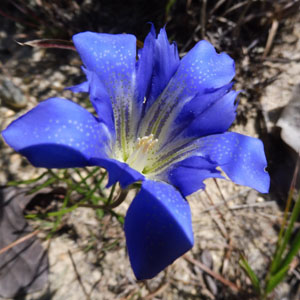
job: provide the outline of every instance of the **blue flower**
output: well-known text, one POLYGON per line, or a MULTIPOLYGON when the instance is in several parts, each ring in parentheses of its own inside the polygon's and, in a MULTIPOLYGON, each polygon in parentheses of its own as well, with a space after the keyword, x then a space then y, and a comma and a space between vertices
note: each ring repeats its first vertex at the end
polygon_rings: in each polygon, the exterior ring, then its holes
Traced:
POLYGON ((87 81, 71 88, 75 92, 88 92, 97 117, 75 103, 65 99, 55 98, 48 99, 9 125, 2 135, 8 144, 27 158, 35 167, 62 168, 89 166, 99 166, 109 170, 109 186, 117 182, 124 188, 137 181, 142 181, 141 189, 130 205, 125 220, 125 233, 130 261, 137 279, 152 278, 193 246, 193 236, 190 209, 185 197, 200 189, 206 188, 203 181, 211 177, 222 177, 216 167, 220 167, 233 182, 254 188, 263 193, 269 192, 269 176, 265 170, 266 160, 262 142, 258 139, 227 131, 235 119, 237 91, 232 90, 232 80, 235 74, 234 61, 225 53, 218 54, 208 41, 200 41, 181 61, 175 44, 169 44, 165 29, 161 29, 157 37, 153 26, 144 43, 144 47, 136 53, 136 38, 129 34, 116 35, 87 32, 77 34, 72 38, 83 62, 87 81))

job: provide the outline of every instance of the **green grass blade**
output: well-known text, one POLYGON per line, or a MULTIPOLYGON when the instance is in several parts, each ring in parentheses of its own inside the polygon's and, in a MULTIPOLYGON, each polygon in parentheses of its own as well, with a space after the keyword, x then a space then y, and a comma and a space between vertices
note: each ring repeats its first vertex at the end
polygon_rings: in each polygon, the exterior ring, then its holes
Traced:
POLYGON ((112 201, 114 192, 116 188, 116 182, 111 188, 110 194, 107 201, 107 205, 109 205, 111 202, 112 201))
POLYGON ((268 294, 273 291, 274 288, 285 278, 286 274, 289 269, 289 265, 286 266, 278 271, 276 274, 270 276, 270 277, 266 285, 265 293, 268 294))
MULTIPOLYGON (((280 268, 281 268, 285 267, 290 264, 293 258, 298 252, 300 249, 300 233, 299 231, 293 241, 289 251, 285 257, 283 261, 280 266, 280 268)), ((289 239, 290 237, 291 236, 295 221, 299 218, 300 210, 300 194, 299 192, 298 198, 295 205, 293 210, 292 213, 289 225, 287 231, 289 230, 288 235, 289 233, 289 239)))
POLYGON ((51 178, 50 178, 47 180, 42 184, 36 187, 31 190, 30 190, 29 194, 33 194, 46 187, 56 182, 57 180, 57 179, 53 177, 51 178))
POLYGON ((281 269, 280 267, 282 264, 282 256, 290 240, 294 226, 295 223, 299 216, 300 212, 300 193, 294 206, 289 222, 288 226, 283 236, 283 240, 281 245, 279 249, 280 261, 280 262, 273 272, 276 273, 281 269))
MULTIPOLYGON (((47 216, 57 217, 60 218, 67 213, 71 212, 77 208, 78 206, 78 204, 76 204, 72 206, 71 207, 63 208, 60 210, 55 212, 51 212, 47 213, 47 216)), ((59 220, 57 223, 59 223, 60 219, 59 220)), ((56 225, 57 227, 57 224, 56 225)))
MULTIPOLYGON (((27 219, 31 219, 40 218, 44 219, 48 217, 61 217, 66 214, 73 211, 74 210, 80 206, 80 202, 69 207, 61 208, 60 210, 53 212, 49 212, 42 214, 31 214, 25 215, 26 220, 27 219)), ((57 223, 57 220, 56 221, 57 223)))
POLYGON ((65 209, 66 211, 69 202, 71 193, 73 191, 69 190, 68 191, 64 199, 63 206, 62 204, 62 209, 58 212, 61 213, 57 215, 57 218, 55 222, 53 227, 52 232, 55 232, 61 223, 63 215, 67 212, 64 212, 65 209))
POLYGON ((248 262, 244 256, 242 254, 241 257, 239 261, 240 266, 242 267, 250 279, 253 286, 256 292, 259 294, 261 293, 261 289, 260 285, 259 280, 252 268, 250 266, 248 262))
POLYGON ((48 174, 48 171, 47 171, 43 173, 39 176, 35 178, 29 180, 17 181, 11 181, 6 184, 9 186, 16 186, 22 184, 29 184, 34 183, 38 181, 44 177, 44 176, 48 174))
POLYGON ((98 219, 102 219, 105 213, 103 209, 96 209, 96 215, 98 219))
POLYGON ((103 197, 93 195, 90 197, 92 204, 96 205, 100 203, 98 202, 106 203, 107 201, 107 199, 103 197))
POLYGON ((88 179, 96 174, 100 169, 99 167, 95 167, 93 170, 89 171, 86 168, 86 170, 88 173, 89 174, 85 177, 83 177, 80 171, 76 167, 75 172, 77 173, 81 180, 80 184, 84 184, 85 186, 85 187, 89 188, 89 184, 87 182, 88 179))
POLYGON ((165 12, 166 16, 168 16, 170 11, 172 7, 176 2, 176 0, 169 0, 166 5, 165 12))
POLYGON ((283 261, 280 267, 283 268, 290 264, 293 259, 295 255, 297 255, 300 249, 300 232, 298 232, 293 242, 289 251, 283 261))

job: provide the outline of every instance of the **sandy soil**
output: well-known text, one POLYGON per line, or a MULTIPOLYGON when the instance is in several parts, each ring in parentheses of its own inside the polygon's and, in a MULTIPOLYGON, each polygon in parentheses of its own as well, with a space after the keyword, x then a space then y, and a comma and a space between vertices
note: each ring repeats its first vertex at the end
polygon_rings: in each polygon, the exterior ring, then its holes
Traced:
MULTIPOLYGON (((48 241, 44 240, 45 234, 40 234, 44 247, 48 248, 50 267, 49 283, 44 290, 32 295, 28 295, 23 299, 51 299, 55 300, 70 299, 95 299, 99 300, 122 299, 240 299, 256 299, 251 290, 251 284, 239 265, 238 261, 241 253, 245 255, 260 278, 265 275, 277 240, 278 226, 282 217, 282 211, 278 204, 277 194, 262 195, 251 189, 235 185, 229 181, 208 179, 206 183, 208 188, 189 197, 193 218, 193 228, 195 235, 195 245, 193 249, 154 279, 146 282, 136 282, 130 267, 122 228, 115 218, 108 215, 99 220, 91 208, 80 208, 66 216, 64 220, 65 231, 48 241), (214 271, 212 276, 204 272, 203 264, 214 271), (227 281, 223 282, 214 274, 218 274, 227 281), (72 262, 71 255, 77 270, 77 275, 72 262)), ((243 68, 249 64, 247 55, 237 62, 237 88, 247 90, 241 95, 237 121, 231 130, 253 136, 262 137, 259 123, 258 109, 262 112, 268 135, 276 125, 276 119, 271 119, 272 112, 285 106, 291 97, 294 86, 300 83, 300 18, 288 19, 282 29, 278 32, 269 57, 260 64, 260 78, 247 79, 238 76, 243 74, 243 68), (260 98, 253 100, 253 93, 248 92, 257 82, 272 79, 276 75, 275 80, 264 88, 260 98), (270 58, 281 58, 276 61, 270 58)), ((36 105, 39 101, 55 95, 83 102, 83 96, 76 96, 63 88, 80 82, 83 77, 80 68, 80 61, 76 53, 65 54, 64 50, 55 50, 31 49, 18 46, 11 42, 12 55, 1 64, 2 72, 0 79, 9 78, 23 94, 27 101, 27 106, 17 111, 2 103, 0 110, 0 130, 4 129, 10 122, 36 105)), ((26 180, 41 174, 44 170, 34 168, 23 158, 7 146, 1 138, 0 143, 1 154, 0 161, 0 184, 4 185, 10 180, 26 180)), ((291 290, 299 288, 299 264, 296 264, 287 281, 278 287, 271 299, 291 299, 291 290)), ((130 198, 116 210, 124 215, 130 202, 130 198)), ((16 33, 8 33, 4 29, 0 34, 5 37, 17 38, 16 33)), ((39 224, 33 221, 34 226, 39 224)))

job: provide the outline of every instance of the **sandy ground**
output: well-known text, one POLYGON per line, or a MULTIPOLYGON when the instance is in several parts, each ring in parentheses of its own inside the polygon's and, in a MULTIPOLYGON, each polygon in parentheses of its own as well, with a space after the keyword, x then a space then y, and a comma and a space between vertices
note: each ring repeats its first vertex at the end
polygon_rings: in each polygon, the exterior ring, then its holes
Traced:
MULTIPOLYGON (((266 272, 276 243, 277 232, 275 227, 281 220, 282 212, 277 203, 276 195, 262 195, 251 189, 235 185, 228 181, 210 179, 206 181, 207 189, 189 197, 193 218, 193 228, 195 236, 195 245, 193 249, 154 279, 146 282, 136 282, 128 261, 123 231, 119 223, 112 217, 107 215, 101 220, 97 219, 93 210, 88 208, 80 208, 68 215, 63 222, 70 229, 48 241, 43 241, 43 246, 48 248, 50 267, 49 283, 45 289, 35 294, 26 296, 25 299, 51 299, 55 300, 70 299, 171 299, 239 299, 247 292, 247 299, 255 299, 251 294, 250 282, 243 272, 238 263, 240 252, 248 258, 250 264, 261 278, 266 272), (203 264, 233 284, 221 282, 218 277, 208 275, 203 270, 203 264), (71 256, 75 263, 77 274, 72 263, 71 256)), ((2 103, 0 109, 1 131, 13 120, 36 105, 37 101, 53 96, 60 96, 74 99, 74 95, 63 88, 78 83, 82 77, 79 60, 75 53, 67 56, 63 63, 61 58, 54 69, 49 62, 55 58, 56 53, 37 49, 30 49, 14 46, 17 54, 5 62, 2 67, 4 71, 1 76, 6 76, 21 90, 27 101, 26 107, 16 112, 2 103), (23 77, 24 71, 37 68, 42 71, 28 72, 23 77)), ((293 30, 280 35, 280 43, 275 44, 270 57, 289 58, 287 63, 265 60, 261 66, 261 78, 271 78, 274 74, 278 74, 275 81, 266 87, 259 101, 267 126, 270 131, 277 123, 269 117, 271 111, 285 106, 291 97, 294 86, 300 83, 300 26, 298 21, 293 30)), ((44 170, 36 169, 29 165, 25 159, 11 150, 1 138, 0 182, 3 186, 10 180, 26 180, 41 174, 44 170)), ((246 114, 247 122, 235 122, 231 130, 253 136, 260 136, 257 127, 257 113, 254 106, 248 106, 247 94, 241 96, 239 114, 246 114)), ((299 273, 295 268, 290 274, 290 281, 279 286, 272 299, 288 299, 291 288, 290 284, 299 273)), ((129 199, 116 210, 124 215, 131 199, 129 199)), ((239 80, 238 87, 247 90, 246 83, 239 80)), ((243 62, 236 67, 243 68, 243 62)), ((80 95, 74 100, 81 101, 80 95)), ((40 236, 43 240, 45 236, 42 232, 40 236)))

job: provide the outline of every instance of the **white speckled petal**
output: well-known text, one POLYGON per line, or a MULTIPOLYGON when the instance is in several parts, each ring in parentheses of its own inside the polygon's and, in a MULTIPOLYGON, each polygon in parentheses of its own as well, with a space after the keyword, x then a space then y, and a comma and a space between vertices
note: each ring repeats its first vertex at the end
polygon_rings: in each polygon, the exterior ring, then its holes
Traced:
POLYGON ((10 124, 2 133, 6 142, 17 151, 21 153, 29 159, 32 164, 39 167, 56 168, 76 167, 88 165, 89 158, 94 157, 106 157, 110 149, 110 134, 106 126, 98 121, 95 117, 83 108, 75 103, 65 99, 56 98, 52 98, 42 102, 33 109, 10 124))
POLYGON ((231 132, 228 132, 220 134, 216 134, 200 138, 191 142, 183 143, 178 143, 177 147, 173 144, 174 148, 166 149, 160 153, 157 161, 150 164, 146 171, 152 179, 161 178, 168 176, 168 172, 172 169, 172 165, 193 156, 199 156, 204 158, 222 168, 229 178, 236 183, 251 187, 263 193, 267 193, 269 189, 270 178, 268 174, 265 170, 267 163, 264 151, 263 143, 259 139, 231 132))
POLYGON ((233 78, 235 74, 235 65, 233 59, 229 57, 226 53, 222 53, 218 54, 213 46, 209 42, 202 40, 195 45, 183 58, 177 71, 173 79, 174 88, 179 84, 185 87, 184 88, 183 95, 193 95, 203 90, 207 90, 219 88, 230 82, 233 78))
POLYGON ((114 159, 106 158, 93 158, 89 161, 91 161, 92 165, 96 165, 106 169, 108 171, 109 175, 109 179, 107 185, 107 187, 109 187, 117 182, 119 182, 122 189, 126 188, 131 184, 138 181, 142 181, 144 180, 144 176, 139 172, 131 168, 128 164, 118 161, 114 159))
POLYGON ((233 182, 251 187, 263 193, 267 193, 269 191, 270 179, 269 175, 265 170, 267 163, 264 151, 264 147, 262 141, 259 139, 232 132, 228 132, 221 134, 213 135, 199 139, 199 149, 197 152, 217 163, 233 182))
POLYGON ((192 248, 194 242, 193 236, 190 207, 188 203, 174 187, 163 182, 158 182, 145 180, 140 191, 131 204, 126 215, 124 228, 125 230, 127 246, 130 260, 133 270, 138 280, 149 279, 156 275, 176 259, 192 248))
POLYGON ((147 135, 153 133, 155 137, 159 139, 160 143, 167 140, 170 130, 171 125, 177 117, 185 105, 191 101, 196 95, 205 93, 205 91, 212 91, 227 85, 231 81, 235 74, 235 70, 234 61, 225 53, 218 54, 212 45, 206 41, 201 41, 182 59, 176 72, 163 92, 153 104, 147 113, 141 125, 140 136, 147 135))
POLYGON ((163 179, 171 184, 177 188, 182 194, 185 197, 201 189, 205 189, 205 185, 203 181, 208 178, 223 178, 218 170, 216 170, 217 164, 210 161, 203 157, 199 156, 192 156, 178 163, 171 166, 169 170, 161 175, 166 175, 163 179))
MULTIPOLYGON (((180 61, 178 53, 177 45, 174 43, 170 44, 168 40, 167 34, 165 28, 162 28, 159 33, 157 37, 154 41, 153 58, 153 70, 150 90, 146 102, 146 110, 148 110, 152 105, 165 88, 176 71, 179 65, 180 61)), ((153 26, 150 30, 154 31, 153 26)))
POLYGON ((136 87, 136 40, 135 36, 127 34, 117 34, 117 35, 88 32, 83 32, 73 36, 73 40, 77 50, 79 53, 83 62, 87 69, 94 72, 98 76, 106 90, 112 104, 117 142, 116 146, 119 148, 124 155, 123 160, 125 160, 128 154, 130 145, 128 143, 136 138, 136 128, 139 117, 139 111, 136 100, 136 95, 135 91, 136 87))

